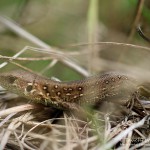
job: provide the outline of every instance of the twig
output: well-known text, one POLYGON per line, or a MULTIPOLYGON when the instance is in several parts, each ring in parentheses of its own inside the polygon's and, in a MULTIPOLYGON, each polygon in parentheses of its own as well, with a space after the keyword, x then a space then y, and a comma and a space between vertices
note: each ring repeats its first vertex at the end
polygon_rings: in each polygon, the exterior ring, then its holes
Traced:
POLYGON ((142 49, 146 51, 150 52, 150 48, 148 47, 137 45, 125 43, 111 42, 95 42, 91 43, 84 43, 74 44, 70 45, 71 47, 80 46, 95 45, 101 45, 108 46, 106 45, 112 46, 116 46, 131 47, 137 49, 142 49))
POLYGON ((139 23, 141 16, 142 10, 144 5, 144 1, 146 0, 139 0, 137 6, 136 15, 133 23, 131 29, 128 39, 128 41, 130 41, 135 33, 136 29, 136 27, 139 23))
POLYGON ((0 55, 0 59, 2 60, 6 60, 9 61, 11 59, 21 61, 34 61, 45 60, 49 60, 53 58, 54 57, 49 56, 51 57, 42 57, 38 58, 34 57, 36 58, 31 57, 27 58, 25 57, 21 57, 13 58, 8 56, 4 56, 0 55))
POLYGON ((137 30, 140 36, 145 40, 150 43, 150 38, 147 37, 143 32, 140 26, 140 24, 137 28, 137 30))

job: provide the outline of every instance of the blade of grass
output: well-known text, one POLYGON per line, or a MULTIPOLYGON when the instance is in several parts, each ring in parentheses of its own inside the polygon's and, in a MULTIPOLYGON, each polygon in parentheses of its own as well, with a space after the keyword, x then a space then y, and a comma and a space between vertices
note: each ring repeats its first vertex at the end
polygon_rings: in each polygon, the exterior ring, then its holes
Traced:
MULTIPOLYGON (((97 41, 97 37, 98 25, 98 0, 90 0, 89 7, 87 14, 87 20, 88 36, 88 43, 92 43, 97 41)), ((89 60, 90 60, 89 63, 89 70, 90 72, 94 71, 92 69, 92 61, 94 58, 94 57, 96 54, 94 50, 95 45, 94 47, 94 45, 89 45, 88 49, 90 54, 89 57, 90 57, 89 60)))

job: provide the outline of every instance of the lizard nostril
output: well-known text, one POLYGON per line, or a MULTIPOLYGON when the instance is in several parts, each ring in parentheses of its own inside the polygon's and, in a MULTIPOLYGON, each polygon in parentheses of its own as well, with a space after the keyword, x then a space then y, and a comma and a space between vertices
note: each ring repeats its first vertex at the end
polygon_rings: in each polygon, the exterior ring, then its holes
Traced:
POLYGON ((26 91, 29 92, 32 90, 33 86, 32 85, 28 85, 26 88, 26 91))
POLYGON ((15 77, 11 77, 13 76, 9 77, 8 82, 12 84, 14 83, 17 78, 15 77))

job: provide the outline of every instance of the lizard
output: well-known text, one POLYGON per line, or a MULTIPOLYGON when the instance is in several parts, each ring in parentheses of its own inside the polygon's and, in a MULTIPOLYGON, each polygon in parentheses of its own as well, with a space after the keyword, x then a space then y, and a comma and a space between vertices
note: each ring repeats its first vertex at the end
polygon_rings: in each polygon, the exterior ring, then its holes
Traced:
MULTIPOLYGON (((92 76, 81 80, 69 81, 65 81, 61 82, 52 80, 46 77, 41 76, 34 73, 29 72, 22 70, 15 70, 17 71, 12 71, 0 74, 0 85, 9 91, 19 95, 33 101, 33 102, 40 103, 46 106, 51 106, 56 108, 65 110, 72 109, 76 109, 78 104, 80 106, 84 104, 89 104, 91 105, 98 104, 104 101, 109 101, 123 106, 127 106, 130 104, 134 94, 137 92, 138 84, 136 79, 128 75, 118 72, 111 72, 105 73, 101 75, 92 76)), ((141 110, 141 106, 139 103, 135 103, 137 109, 140 108, 141 110)))

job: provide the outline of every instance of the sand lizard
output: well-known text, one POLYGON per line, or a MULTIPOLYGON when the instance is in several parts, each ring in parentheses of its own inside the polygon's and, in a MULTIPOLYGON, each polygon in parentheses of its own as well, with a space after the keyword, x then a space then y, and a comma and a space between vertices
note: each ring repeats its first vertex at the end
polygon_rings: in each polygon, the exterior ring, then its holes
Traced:
POLYGON ((91 105, 99 103, 103 101, 108 101, 126 106, 127 106, 131 99, 134 92, 137 91, 137 81, 133 78, 127 75, 115 72, 111 72, 100 75, 90 77, 82 80, 76 81, 61 82, 55 81, 45 77, 40 76, 36 74, 27 72, 22 70, 19 70, 6 73, 0 73, 0 85, 8 90, 21 96, 31 100, 37 103, 41 103, 47 106, 51 106, 57 108, 65 110, 66 109, 74 109, 78 103, 78 105, 87 104, 91 104, 91 105))

